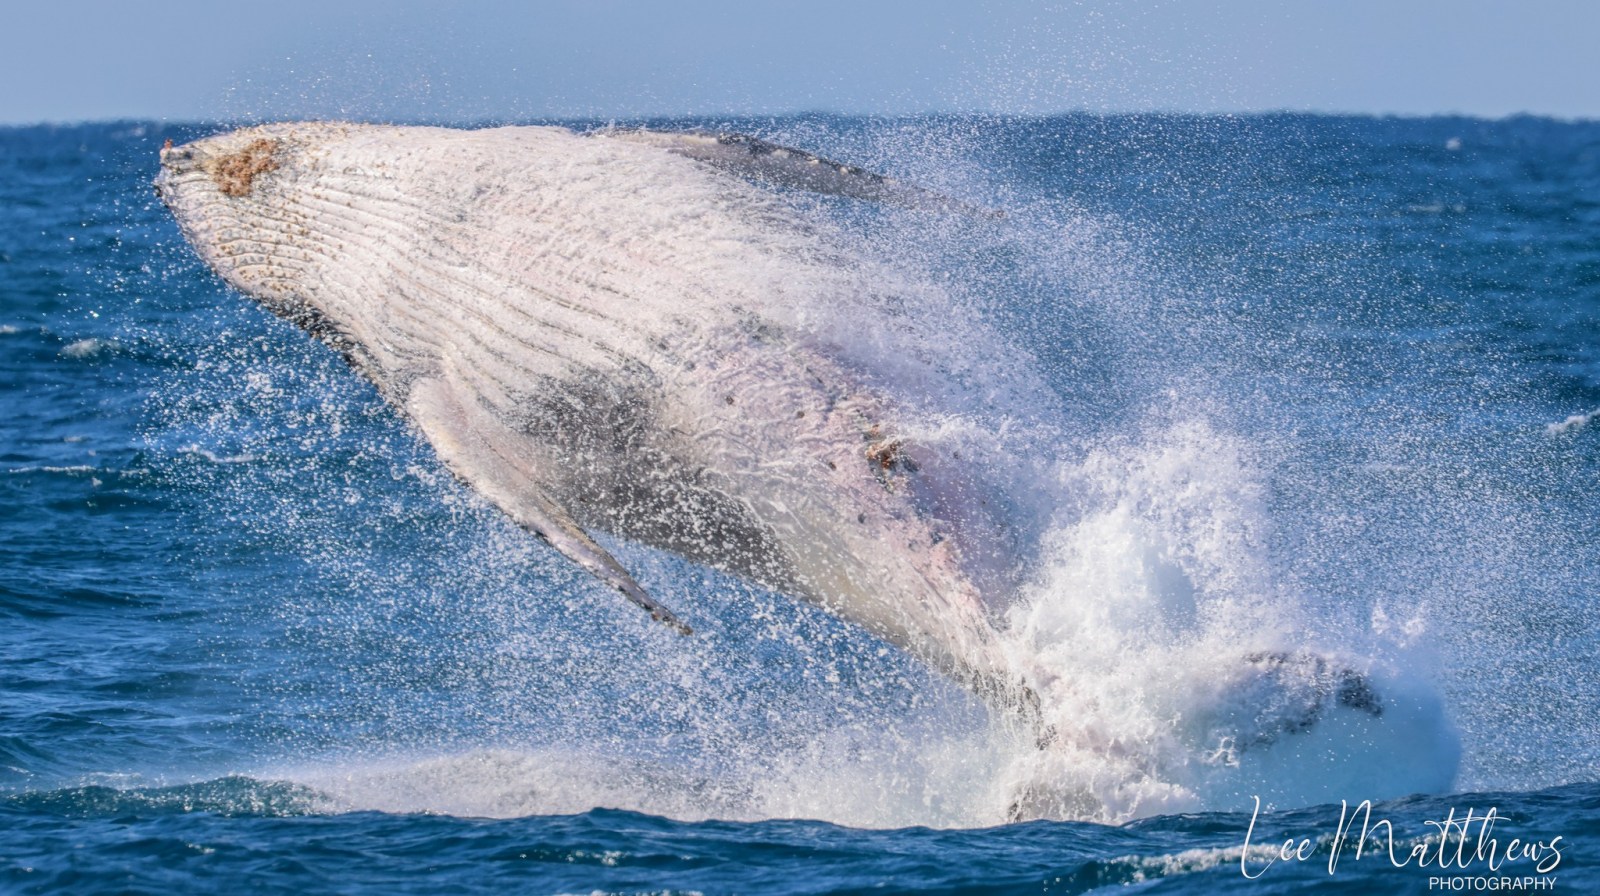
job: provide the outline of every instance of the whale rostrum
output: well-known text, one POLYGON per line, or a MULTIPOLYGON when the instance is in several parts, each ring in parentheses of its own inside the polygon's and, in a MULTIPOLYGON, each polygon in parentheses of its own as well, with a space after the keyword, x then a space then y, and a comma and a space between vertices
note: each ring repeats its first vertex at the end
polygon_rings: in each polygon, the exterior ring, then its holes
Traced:
POLYGON ((163 149, 157 188, 195 250, 228 284, 338 350, 415 426, 456 476, 519 524, 661 621, 687 634, 691 628, 655 599, 588 533, 598 531, 644 543, 818 604, 911 652, 997 705, 1037 719, 1037 697, 1000 649, 988 606, 1020 559, 956 461, 904 435, 910 406, 807 321, 883 289, 878 269, 820 223, 799 219, 771 187, 819 191, 907 205, 963 209, 936 194, 817 156, 744 136, 608 130, 585 135, 554 126, 470 130, 300 122, 249 128, 163 149))

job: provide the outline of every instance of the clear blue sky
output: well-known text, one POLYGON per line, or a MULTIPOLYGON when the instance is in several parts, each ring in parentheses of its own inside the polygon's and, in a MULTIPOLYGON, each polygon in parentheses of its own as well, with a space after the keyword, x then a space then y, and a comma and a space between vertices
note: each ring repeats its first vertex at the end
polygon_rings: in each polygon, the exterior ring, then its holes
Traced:
POLYGON ((132 3, 55 1, 7 4, 0 48, 0 123, 136 117, 176 120, 305 117, 491 119, 701 113, 989 111, 1018 112, 1165 110, 1195 111, 1296 110, 1497 116, 1520 112, 1600 119, 1600 0, 1406 0, 1135 2, 784 0, 468 0, 458 3, 364 0, 292 0, 132 3))

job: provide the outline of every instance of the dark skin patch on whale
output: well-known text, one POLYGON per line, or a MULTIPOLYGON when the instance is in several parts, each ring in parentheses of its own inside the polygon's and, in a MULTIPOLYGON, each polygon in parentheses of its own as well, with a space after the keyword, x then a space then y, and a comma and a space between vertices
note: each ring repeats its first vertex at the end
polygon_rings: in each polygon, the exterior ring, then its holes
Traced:
POLYGON ((264 138, 254 140, 238 151, 221 157, 210 167, 210 173, 220 192, 226 196, 237 198, 249 195, 253 188, 255 178, 260 175, 275 170, 279 167, 275 157, 278 142, 264 138))

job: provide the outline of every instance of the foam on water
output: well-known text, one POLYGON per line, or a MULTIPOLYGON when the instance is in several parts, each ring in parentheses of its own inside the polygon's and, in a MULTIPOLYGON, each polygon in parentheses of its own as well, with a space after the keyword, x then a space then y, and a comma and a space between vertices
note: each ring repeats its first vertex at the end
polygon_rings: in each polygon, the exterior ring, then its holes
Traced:
POLYGON ((1571 415, 1561 421, 1547 424, 1546 431, 1549 435, 1554 436, 1584 428, 1600 417, 1600 409, 1592 412, 1571 415))
POLYGON ((85 359, 94 358, 114 350, 118 347, 114 341, 95 338, 86 338, 69 343, 61 349, 61 354, 66 357, 76 359, 85 359))

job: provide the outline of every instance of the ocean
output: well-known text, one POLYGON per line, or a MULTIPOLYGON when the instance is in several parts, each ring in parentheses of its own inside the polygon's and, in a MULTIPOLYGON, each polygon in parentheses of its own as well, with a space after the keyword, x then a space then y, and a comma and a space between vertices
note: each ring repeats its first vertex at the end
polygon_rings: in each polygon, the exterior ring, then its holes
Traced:
POLYGON ((794 117, 646 122, 741 131, 878 171, 962 202, 939 213, 792 194, 793 211, 942 288, 904 311, 925 332, 949 314, 982 322, 985 340, 948 340, 933 362, 977 396, 1028 496, 998 511, 1039 536, 1024 588, 1004 616, 1017 646, 1061 678, 1046 698, 1062 737, 1045 752, 937 673, 823 611, 640 545, 606 541, 637 579, 696 626, 690 639, 655 626, 450 477, 421 437, 334 353, 231 291, 196 258, 152 190, 160 146, 220 131, 222 126, 121 122, 0 129, 0 892, 28 893, 482 893, 1600 892, 1600 193, 1600 122, 1276 115, 794 117), (1241 657, 1320 656, 1375 687, 1383 713, 1327 703, 1325 667, 1238 679, 1241 657))

